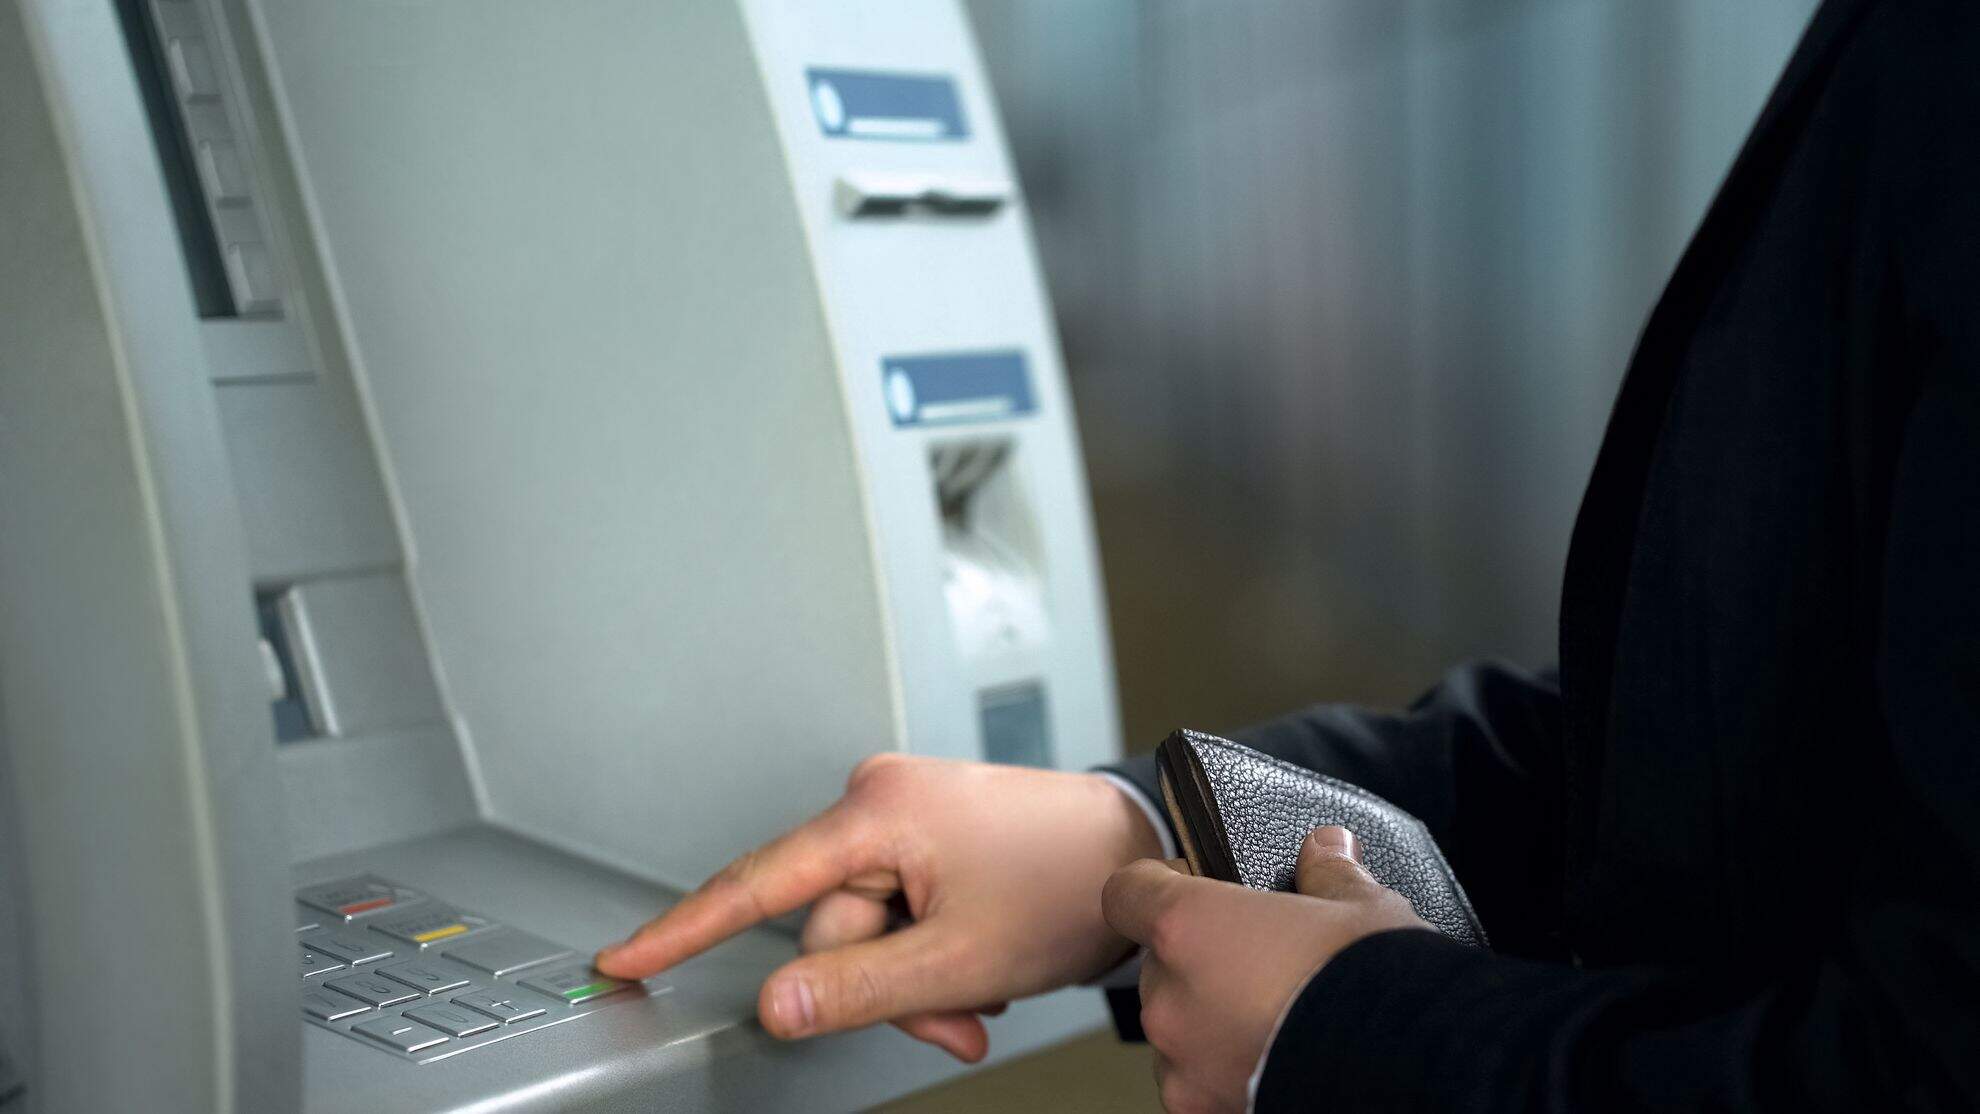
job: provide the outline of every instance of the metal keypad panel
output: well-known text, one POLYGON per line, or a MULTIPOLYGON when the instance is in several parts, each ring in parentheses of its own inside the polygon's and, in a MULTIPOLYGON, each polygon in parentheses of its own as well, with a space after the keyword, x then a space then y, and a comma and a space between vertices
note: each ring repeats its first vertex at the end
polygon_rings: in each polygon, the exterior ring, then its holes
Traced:
POLYGON ((297 926, 305 1021, 341 1033, 382 1052, 423 1064, 593 1013, 627 991, 665 992, 666 987, 641 985, 602 976, 563 946, 375 876, 367 875, 311 885, 297 892, 297 926))

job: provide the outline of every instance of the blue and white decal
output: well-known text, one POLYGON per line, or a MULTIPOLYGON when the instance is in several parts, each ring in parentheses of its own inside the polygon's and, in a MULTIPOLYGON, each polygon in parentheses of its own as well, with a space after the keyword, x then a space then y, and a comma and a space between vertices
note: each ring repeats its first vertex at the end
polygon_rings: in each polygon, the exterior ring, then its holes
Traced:
POLYGON ((893 357, 882 360, 883 389, 891 421, 896 428, 994 420, 1033 413, 1037 409, 1026 359, 1021 351, 1008 351, 893 357))
POLYGON ((911 141, 961 141, 970 136, 955 81, 947 75, 914 75, 809 67, 805 74, 815 117, 826 137, 911 141))

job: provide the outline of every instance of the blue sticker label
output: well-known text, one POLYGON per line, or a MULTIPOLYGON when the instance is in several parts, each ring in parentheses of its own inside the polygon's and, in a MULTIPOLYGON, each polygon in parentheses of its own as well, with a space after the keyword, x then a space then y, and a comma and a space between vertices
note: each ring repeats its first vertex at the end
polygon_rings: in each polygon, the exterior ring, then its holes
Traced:
POLYGON ((896 427, 961 423, 999 419, 1032 413, 1036 408, 1026 360, 1022 352, 1010 351, 888 358, 882 361, 883 387, 890 418, 896 427))
POLYGON ((823 132, 827 137, 911 141, 959 141, 970 136, 954 80, 947 76, 910 75, 834 69, 809 68, 806 73, 812 108, 823 132))

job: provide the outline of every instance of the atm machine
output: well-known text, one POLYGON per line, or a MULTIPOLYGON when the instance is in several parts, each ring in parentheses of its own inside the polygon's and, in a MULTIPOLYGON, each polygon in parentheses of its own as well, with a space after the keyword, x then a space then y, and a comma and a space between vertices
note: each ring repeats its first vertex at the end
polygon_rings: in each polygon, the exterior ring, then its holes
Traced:
MULTIPOLYGON (((642 985, 612 984, 584 962, 731 857, 830 802, 859 758, 886 750, 1084 769, 1120 746, 1095 548, 1069 400, 1022 200, 965 16, 953 0, 12 0, 0 8, 0 1112, 853 1109, 935 1083, 959 1068, 889 1029, 786 1045, 753 1022, 760 979, 795 952, 791 925, 760 929, 642 985)), ((1104 1022, 1097 995, 1079 989, 1020 1003, 992 1024, 994 1056, 1020 1054, 1104 1022)))

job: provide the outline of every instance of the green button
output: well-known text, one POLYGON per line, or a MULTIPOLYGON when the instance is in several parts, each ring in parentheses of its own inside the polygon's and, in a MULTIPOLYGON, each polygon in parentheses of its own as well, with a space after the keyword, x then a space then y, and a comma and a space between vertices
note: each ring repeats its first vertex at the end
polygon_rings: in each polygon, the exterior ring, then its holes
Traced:
POLYGON ((520 983, 523 987, 557 997, 569 1004, 574 1005, 619 991, 630 985, 625 981, 601 975, 585 966, 562 969, 523 979, 520 983))

